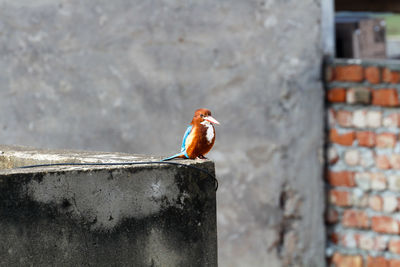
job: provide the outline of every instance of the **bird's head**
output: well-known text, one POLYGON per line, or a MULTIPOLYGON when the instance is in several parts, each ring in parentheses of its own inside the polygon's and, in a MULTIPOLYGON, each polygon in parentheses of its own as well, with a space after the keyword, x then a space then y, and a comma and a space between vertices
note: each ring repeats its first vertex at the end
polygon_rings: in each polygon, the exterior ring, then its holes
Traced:
POLYGON ((196 109, 192 122, 192 124, 199 123, 205 123, 220 124, 217 120, 212 117, 211 114, 210 110, 206 109, 198 109, 197 111, 196 109))

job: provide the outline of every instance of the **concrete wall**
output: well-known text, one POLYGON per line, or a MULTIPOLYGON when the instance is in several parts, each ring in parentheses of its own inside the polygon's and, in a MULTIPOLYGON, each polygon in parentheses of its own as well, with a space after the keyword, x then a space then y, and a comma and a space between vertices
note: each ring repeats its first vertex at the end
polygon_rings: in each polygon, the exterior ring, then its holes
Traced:
POLYGON ((0 119, 0 139, 2 143, 29 145, 40 147, 86 149, 164 155, 178 151, 181 138, 196 108, 208 106, 221 124, 217 129, 216 145, 209 157, 215 161, 220 184, 218 195, 219 257, 220 266, 280 266, 292 263, 296 266, 322 266, 324 257, 324 232, 322 216, 324 204, 321 176, 323 117, 323 92, 320 80, 322 50, 320 43, 321 2, 313 0, 293 1, 272 0, 260 1, 223 0, 188 1, 124 0, 56 1, 52 0, 0 0, 0 104, 2 112, 0 119))
MULTIPOLYGON (((196 169, 166 165, 104 166, 76 166, 46 167, 23 169, 4 169, 31 164, 70 162, 108 162, 108 158, 113 158, 113 162, 132 161, 148 161, 153 159, 115 153, 86 153, 66 151, 44 151, 19 149, 0 146, 0 266, 166 266, 217 266, 216 198, 213 179, 196 169)), ((207 170, 214 174, 214 164, 209 161, 185 161, 186 164, 207 170)))

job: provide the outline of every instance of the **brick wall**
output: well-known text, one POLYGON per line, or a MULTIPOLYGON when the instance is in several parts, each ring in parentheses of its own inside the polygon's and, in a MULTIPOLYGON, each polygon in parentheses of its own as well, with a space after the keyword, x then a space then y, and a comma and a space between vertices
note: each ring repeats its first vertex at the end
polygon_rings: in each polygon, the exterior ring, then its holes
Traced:
POLYGON ((400 103, 398 95, 400 88, 400 63, 384 61, 336 60, 326 66, 326 93, 328 113, 327 128, 327 168, 326 172, 327 198, 326 222, 328 226, 328 233, 327 255, 331 266, 345 267, 395 267, 400 266, 400 144, 399 140, 400 126, 400 103))

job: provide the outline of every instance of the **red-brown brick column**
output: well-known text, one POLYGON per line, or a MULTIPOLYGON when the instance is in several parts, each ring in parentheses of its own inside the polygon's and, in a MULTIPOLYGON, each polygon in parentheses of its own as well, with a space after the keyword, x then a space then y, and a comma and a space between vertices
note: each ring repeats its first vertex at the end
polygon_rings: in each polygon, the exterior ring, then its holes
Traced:
POLYGON ((390 63, 383 61, 336 60, 326 67, 327 133, 327 168, 326 172, 327 200, 326 220, 328 232, 327 257, 332 266, 343 267, 391 267, 400 266, 400 144, 399 140, 400 128, 400 103, 399 99, 400 81, 400 64, 390 63))

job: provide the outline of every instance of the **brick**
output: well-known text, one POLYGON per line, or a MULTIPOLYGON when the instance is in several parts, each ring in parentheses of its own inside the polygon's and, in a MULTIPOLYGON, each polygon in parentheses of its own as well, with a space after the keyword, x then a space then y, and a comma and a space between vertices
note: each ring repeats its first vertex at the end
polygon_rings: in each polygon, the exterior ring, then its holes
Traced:
POLYGON ((332 243, 337 244, 339 243, 339 235, 336 233, 331 233, 330 236, 329 236, 332 243))
POLYGON ((361 154, 360 165, 365 168, 373 167, 375 164, 375 152, 372 150, 366 150, 359 154, 361 154))
POLYGON ((392 154, 390 157, 390 162, 391 168, 396 169, 400 169, 400 154, 392 154))
POLYGON ((336 121, 340 126, 345 127, 351 127, 352 125, 352 112, 344 110, 338 110, 335 117, 336 121))
POLYGON ((382 236, 375 236, 371 233, 362 233, 358 235, 358 246, 360 249, 367 250, 380 251, 384 251, 387 249, 388 241, 388 237, 382 236))
POLYGON ((396 191, 396 192, 400 191, 400 176, 396 175, 390 175, 388 178, 388 186, 391 191, 396 191))
POLYGON ((355 127, 360 128, 365 128, 367 125, 367 110, 355 110, 353 114, 352 123, 355 127))
POLYGON ((337 148, 335 148, 331 146, 331 147, 328 148, 328 150, 327 155, 329 164, 333 165, 334 164, 339 160, 339 155, 336 149, 337 148))
POLYGON ((336 113, 334 109, 330 108, 328 110, 328 124, 330 128, 333 128, 335 126, 336 122, 336 113))
POLYGON ((333 256, 331 261, 335 266, 336 267, 363 267, 363 259, 361 255, 346 255, 340 254, 336 252, 333 256))
POLYGON ((339 213, 335 210, 331 208, 328 208, 325 215, 325 219, 328 224, 334 224, 338 222, 339 220, 339 213))
POLYGON ((390 259, 389 262, 389 267, 400 267, 400 260, 398 259, 390 259))
POLYGON ((363 190, 366 191, 370 190, 370 173, 364 172, 362 173, 356 173, 354 176, 355 181, 358 187, 363 190))
POLYGON ((345 210, 343 214, 342 220, 342 224, 344 227, 355 228, 369 228, 369 220, 368 216, 365 211, 355 210, 345 210))
POLYGON ((332 243, 336 245, 339 244, 339 235, 336 233, 330 233, 329 235, 328 233, 328 238, 332 243))
POLYGON ((335 76, 335 72, 333 67, 331 66, 327 66, 325 69, 325 80, 326 82, 330 82, 334 80, 335 76))
POLYGON ((389 243, 388 247, 390 252, 397 254, 400 254, 400 240, 398 239, 391 239, 389 242, 389 243))
POLYGON ((382 81, 386 83, 390 83, 391 81, 391 70, 388 68, 384 68, 382 71, 382 81))
POLYGON ((347 90, 346 95, 346 102, 350 104, 370 104, 371 102, 371 90, 367 88, 361 87, 357 87, 359 88, 351 88, 347 90))
POLYGON ((390 169, 391 167, 389 158, 385 155, 377 155, 375 159, 375 163, 377 168, 382 169, 390 169))
POLYGON ((398 96, 397 91, 396 89, 380 89, 378 90, 373 90, 372 93, 372 103, 373 105, 391 107, 398 106, 399 104, 398 96))
POLYGON ((346 89, 344 88, 332 88, 334 89, 329 89, 327 92, 327 98, 328 102, 335 103, 341 103, 346 102, 346 89))
POLYGON ((398 71, 393 71, 388 68, 385 68, 383 71, 382 76, 383 74, 383 82, 388 83, 399 83, 400 81, 400 75, 398 71))
POLYGON ((371 235, 361 234, 358 239, 358 247, 365 250, 373 250, 375 246, 375 240, 371 235))
POLYGON ((350 146, 352 145, 354 140, 355 140, 355 132, 353 131, 347 133, 341 134, 340 135, 336 129, 331 129, 330 132, 330 141, 344 146, 350 146))
POLYGON ((383 200, 381 196, 377 195, 374 195, 369 197, 369 207, 374 210, 377 211, 382 211, 383 207, 383 200))
POLYGON ((387 213, 392 213, 396 211, 398 207, 397 197, 396 197, 392 195, 387 195, 383 196, 383 211, 387 213))
POLYGON ((380 68, 373 66, 369 66, 371 67, 366 67, 364 71, 365 78, 369 83, 376 84, 380 83, 381 79, 381 72, 380 68))
POLYGON ((354 187, 355 185, 354 175, 353 172, 345 171, 338 172, 330 171, 329 171, 327 176, 329 184, 333 186, 339 186, 350 187, 354 187))
POLYGON ((380 251, 385 251, 387 249, 388 243, 388 237, 384 236, 376 236, 374 239, 374 246, 373 250, 380 251))
POLYGON ((364 194, 362 190, 358 188, 356 188, 353 192, 351 196, 351 204, 356 207, 363 208, 367 207, 368 203, 368 196, 365 194, 364 194))
POLYGON ((400 82, 400 73, 397 71, 392 71, 391 76, 391 83, 392 83, 396 84, 400 82))
POLYGON ((399 211, 400 209, 400 199, 398 196, 397 201, 397 205, 398 203, 396 210, 399 211))
POLYGON ((394 148, 396 144, 396 134, 390 133, 381 133, 383 134, 378 134, 376 137, 376 146, 380 148, 394 148))
POLYGON ((357 248, 357 241, 355 235, 352 233, 345 233, 340 236, 340 244, 345 247, 350 248, 357 248))
POLYGON ((380 111, 375 111, 372 110, 368 111, 366 116, 367 122, 367 126, 373 128, 377 128, 381 126, 382 122, 382 112, 380 111))
POLYGON ((360 241, 359 242, 360 238, 360 233, 354 233, 355 238, 357 243, 357 248, 358 246, 358 245, 360 241))
POLYGON ((329 198, 330 202, 331 203, 335 205, 344 207, 349 206, 351 206, 351 195, 349 192, 345 191, 334 190, 330 190, 329 198))
POLYGON ((385 190, 387 187, 387 181, 385 175, 382 173, 370 173, 371 185, 371 189, 379 191, 381 190, 385 190))
POLYGON ((389 260, 383 257, 374 257, 368 256, 367 259, 367 267, 389 267, 389 260))
POLYGON ((373 231, 381 233, 394 234, 399 234, 399 222, 394 219, 390 217, 384 216, 375 216, 373 217, 372 218, 372 227, 373 231))
POLYGON ((360 154, 358 150, 352 149, 348 149, 350 150, 345 151, 344 156, 344 160, 347 165, 352 166, 357 166, 359 164, 360 160, 360 154))
POLYGON ((364 78, 363 67, 359 65, 348 65, 344 66, 337 66, 335 69, 335 80, 339 81, 358 82, 362 82, 364 78))
POLYGON ((383 126, 388 127, 399 127, 400 125, 400 114, 398 113, 393 113, 384 117, 383 122, 383 126))
POLYGON ((356 137, 359 146, 370 147, 374 147, 375 145, 376 136, 374 132, 368 131, 361 131, 356 133, 356 137))

